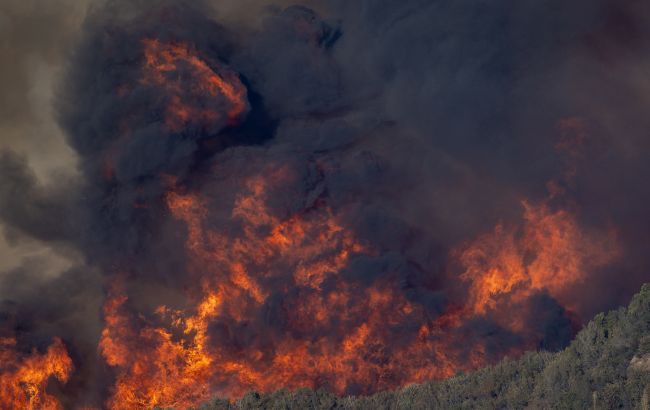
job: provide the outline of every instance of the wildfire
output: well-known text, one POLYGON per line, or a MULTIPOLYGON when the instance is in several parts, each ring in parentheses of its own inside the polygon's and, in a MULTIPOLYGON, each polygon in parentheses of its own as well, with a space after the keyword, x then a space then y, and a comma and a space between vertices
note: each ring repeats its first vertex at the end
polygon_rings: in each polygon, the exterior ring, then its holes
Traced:
POLYGON ((137 322, 136 317, 123 308, 126 297, 120 294, 110 297, 105 309, 107 325, 102 340, 102 353, 119 374, 109 406, 114 409, 162 406, 188 407, 217 394, 236 397, 251 389, 268 391, 284 387, 289 388, 327 386, 335 392, 344 393, 355 385, 365 392, 434 377, 447 377, 456 370, 451 361, 460 362, 453 347, 438 339, 442 328, 436 323, 429 324, 424 334, 414 327, 411 337, 402 337, 403 348, 392 352, 396 330, 405 323, 424 322, 424 310, 410 302, 385 280, 366 287, 337 278, 353 256, 371 251, 342 226, 329 208, 325 206, 283 219, 274 216, 265 205, 268 191, 283 181, 285 173, 280 169, 249 180, 244 191, 233 204, 232 217, 242 223, 241 236, 233 237, 205 227, 208 211, 202 198, 195 194, 168 193, 167 204, 173 215, 186 223, 188 233, 186 246, 192 261, 189 270, 200 279, 203 295, 192 312, 177 312, 162 306, 156 312, 170 320, 167 328, 137 322), (213 325, 225 330, 220 335, 237 339, 233 332, 243 331, 268 310, 267 300, 279 281, 291 281, 282 285, 280 292, 285 299, 282 309, 286 322, 279 330, 261 327, 257 332, 277 333, 266 345, 260 345, 261 334, 253 334, 250 341, 222 340, 215 336, 213 325), (325 282, 335 278, 334 285, 325 290, 325 282), (348 334, 342 334, 338 326, 352 329, 348 334))
POLYGON ((493 231, 455 249, 450 255, 464 267, 459 279, 469 287, 461 305, 449 305, 444 313, 432 317, 424 306, 407 298, 389 271, 373 282, 364 284, 347 278, 351 262, 358 257, 379 257, 371 244, 361 243, 323 200, 314 207, 280 219, 267 205, 277 189, 291 183, 292 174, 285 166, 271 166, 265 172, 247 179, 232 205, 230 218, 240 229, 223 232, 210 223, 210 200, 198 193, 173 188, 165 197, 172 216, 186 225, 187 271, 202 288, 194 308, 179 312, 162 305, 156 310, 158 320, 148 320, 126 308, 127 296, 114 291, 105 306, 106 325, 100 348, 108 364, 114 367, 118 378, 107 406, 114 409, 145 408, 156 406, 191 407, 215 395, 238 397, 250 390, 269 391, 281 388, 323 387, 340 394, 369 393, 410 383, 453 376, 457 371, 479 368, 494 361, 481 338, 466 338, 465 324, 477 318, 488 318, 507 330, 520 334, 527 342, 501 349, 501 354, 517 355, 534 346, 537 336, 526 328, 524 313, 518 310, 536 292, 547 292, 569 309, 573 307, 566 291, 587 278, 590 271, 611 262, 618 254, 614 235, 582 231, 573 214, 565 209, 553 210, 546 200, 537 206, 525 201, 521 226, 499 224, 493 231), (272 302, 280 300, 281 322, 273 323, 272 302))
POLYGON ((506 328, 516 332, 526 332, 524 312, 516 308, 537 292, 547 292, 570 312, 578 307, 570 295, 571 290, 588 278, 589 273, 614 261, 620 255, 614 232, 588 234, 579 228, 574 216, 564 209, 553 211, 544 203, 535 206, 523 201, 524 212, 522 226, 497 225, 492 233, 485 234, 459 248, 454 253, 465 269, 460 278, 469 285, 464 315, 489 315, 506 328))
POLYGON ((55 338, 44 354, 42 354, 33 349, 31 355, 25 356, 17 351, 15 347, 17 341, 13 338, 1 338, 0 343, 0 409, 54 410, 63 408, 57 399, 45 391, 52 376, 63 384, 67 381, 73 369, 73 365, 64 345, 60 339, 55 338))
MULTIPOLYGON (((167 189, 161 204, 133 202, 143 212, 162 204, 166 216, 185 229, 183 250, 187 263, 178 274, 187 276, 197 287, 187 291, 188 308, 176 309, 162 303, 152 312, 138 312, 128 291, 128 272, 113 278, 103 309, 104 326, 98 350, 115 377, 105 407, 112 409, 189 408, 215 396, 238 397, 250 390, 267 392, 282 388, 321 387, 338 394, 367 394, 411 383, 450 377, 459 371, 483 367, 507 354, 518 355, 540 338, 529 328, 524 307, 535 295, 547 294, 569 311, 576 308, 569 291, 589 278, 589 273, 612 262, 620 254, 613 233, 583 230, 575 213, 550 204, 563 192, 559 184, 549 184, 550 198, 537 204, 524 200, 521 223, 499 224, 491 231, 450 250, 451 267, 444 274, 445 289, 418 288, 429 300, 409 293, 398 266, 393 266, 386 252, 363 240, 346 222, 344 211, 329 205, 325 196, 297 211, 276 212, 270 204, 284 192, 281 188, 297 184, 291 166, 268 162, 263 170, 243 176, 234 197, 218 204, 226 209, 226 221, 214 221, 214 198, 200 189, 200 183, 184 185, 174 176, 161 178, 167 189), (521 337, 522 343, 499 347, 494 354, 480 334, 472 333, 471 321, 482 321, 521 337), (430 301, 443 291, 463 295, 456 300, 430 301), (372 273, 362 272, 361 266, 374 268, 372 273)), ((123 99, 138 85, 155 94, 164 108, 164 128, 170 134, 192 129, 208 134, 241 122, 248 111, 247 90, 236 73, 217 61, 209 60, 189 44, 145 39, 137 84, 121 87, 116 92, 123 99)), ((15 339, 0 339, 0 408, 59 409, 62 405, 45 390, 52 377, 65 384, 74 368, 62 342, 56 338, 44 354, 34 351, 26 357, 15 350, 15 339)), ((124 118, 119 137, 106 150, 105 179, 114 179, 113 161, 129 133, 131 118, 124 118)), ((577 130, 580 139, 565 138, 559 148, 575 153, 584 142, 586 132, 582 123, 576 120, 562 123, 567 134, 577 130)), ((571 167, 565 178, 574 178, 577 169, 571 167)))
MULTIPOLYGON (((125 83, 117 87, 115 93, 121 100, 140 99, 141 93, 149 96, 147 109, 161 105, 165 132, 174 133, 190 130, 204 134, 214 134, 226 127, 240 123, 248 113, 249 107, 246 88, 239 78, 238 74, 219 61, 210 61, 200 53, 191 43, 181 42, 163 42, 157 39, 142 39, 141 43, 143 48, 141 64, 137 69, 138 80, 136 84, 125 83)), ((116 160, 127 141, 133 137, 133 131, 143 124, 138 123, 145 112, 132 112, 118 123, 118 132, 113 142, 106 150, 102 171, 104 179, 110 181, 115 177, 115 166, 116 160)))
POLYGON ((142 80, 144 84, 162 88, 168 101, 165 119, 165 123, 171 131, 180 131, 189 126, 199 126, 207 130, 214 129, 215 124, 236 124, 246 113, 248 108, 246 87, 242 84, 236 73, 224 66, 215 64, 210 65, 185 43, 164 43, 154 39, 145 39, 143 42, 145 63, 142 80))
POLYGON ((225 112, 227 123, 232 124, 238 122, 248 109, 245 87, 234 72, 224 67, 217 70, 209 65, 185 44, 166 44, 154 39, 143 40, 145 61, 143 83, 164 88, 169 101, 165 121, 170 130, 179 131, 190 125, 199 125, 208 129, 213 124, 221 122, 225 112))
POLYGON ((613 233, 601 235, 587 235, 580 230, 573 216, 566 210, 551 211, 546 204, 535 206, 523 201, 524 210, 523 225, 519 231, 512 227, 507 228, 499 224, 492 233, 481 236, 464 247, 460 252, 460 260, 466 269, 462 276, 463 280, 471 284, 468 306, 473 313, 482 314, 497 307, 505 296, 515 301, 525 299, 533 290, 546 290, 554 297, 569 305, 571 301, 565 298, 564 291, 586 279, 589 272, 612 261, 618 254, 613 233))

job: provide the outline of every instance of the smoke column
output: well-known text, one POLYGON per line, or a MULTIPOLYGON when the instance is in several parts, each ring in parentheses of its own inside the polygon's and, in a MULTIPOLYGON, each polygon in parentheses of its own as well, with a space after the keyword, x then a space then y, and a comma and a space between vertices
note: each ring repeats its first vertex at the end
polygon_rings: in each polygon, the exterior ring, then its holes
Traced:
POLYGON ((187 408, 216 396, 236 398, 251 390, 322 388, 340 395, 368 394, 476 369, 532 349, 562 349, 593 314, 625 302, 648 277, 649 191, 647 84, 650 7, 637 1, 497 1, 472 5, 449 1, 340 1, 299 4, 108 0, 91 5, 54 103, 58 121, 78 159, 79 176, 41 185, 24 157, 8 150, 0 155, 0 215, 7 237, 35 239, 77 256, 78 264, 56 275, 43 275, 38 264, 28 264, 0 274, 0 408, 187 408))

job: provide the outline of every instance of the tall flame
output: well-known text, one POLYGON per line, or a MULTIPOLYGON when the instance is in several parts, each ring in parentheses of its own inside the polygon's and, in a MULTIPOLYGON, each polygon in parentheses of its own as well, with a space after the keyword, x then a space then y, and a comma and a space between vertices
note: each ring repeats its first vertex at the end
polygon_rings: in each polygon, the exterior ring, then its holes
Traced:
POLYGON ((167 197, 168 206, 174 216, 185 222, 188 232, 187 247, 192 261, 189 270, 199 278, 203 295, 191 312, 178 312, 162 306, 156 311, 160 316, 168 318, 169 327, 159 327, 144 323, 134 324, 138 319, 124 308, 125 296, 118 294, 111 297, 105 306, 106 324, 101 344, 102 354, 117 371, 117 382, 108 406, 115 409, 160 406, 188 407, 217 394, 236 397, 251 389, 267 391, 284 387, 290 388, 327 386, 335 392, 343 393, 356 384, 364 392, 393 387, 398 384, 452 375, 455 369, 450 362, 455 349, 438 339, 445 324, 430 323, 425 330, 414 328, 402 342, 406 345, 402 351, 390 351, 395 333, 389 328, 411 322, 421 323, 424 319, 424 309, 411 303, 387 281, 364 287, 340 279, 325 289, 324 282, 338 277, 353 255, 373 252, 343 227, 329 208, 324 206, 282 220, 272 214, 266 206, 267 192, 274 184, 281 184, 285 171, 280 169, 250 179, 232 208, 232 217, 242 223, 242 236, 232 237, 204 226, 208 211, 199 195, 170 192, 167 197), (284 285, 286 322, 277 338, 272 338, 268 346, 257 346, 255 342, 241 344, 236 351, 211 336, 210 324, 220 320, 234 327, 245 325, 263 312, 265 302, 277 280, 286 278, 288 270, 292 282, 284 285), (355 330, 342 336, 334 329, 341 324, 355 330))
POLYGON ((59 401, 45 391, 51 378, 55 378, 63 383, 67 381, 73 369, 73 364, 61 339, 55 338, 43 355, 35 350, 29 355, 23 355, 16 350, 16 340, 12 338, 1 338, 0 343, 0 409, 58 410, 63 408, 59 401))
POLYGON ((461 278, 470 284, 468 307, 473 313, 482 314, 497 307, 502 297, 508 297, 518 301, 529 296, 531 291, 544 290, 570 307, 572 301, 567 299, 564 291, 585 280, 589 272, 612 261, 618 254, 614 232, 602 235, 588 235, 581 231, 573 215, 564 209, 553 211, 545 204, 535 206, 527 202, 523 202, 524 211, 523 224, 520 230, 498 224, 493 232, 482 236, 463 247, 460 251, 459 258, 466 269, 461 278))
POLYGON ((615 232, 597 232, 587 233, 581 230, 573 214, 563 209, 553 211, 546 203, 534 205, 524 200, 523 224, 518 227, 498 224, 493 232, 482 235, 455 250, 454 255, 464 268, 461 278, 469 287, 465 311, 465 315, 490 315, 498 320, 501 325, 515 332, 525 332, 524 313, 513 307, 529 298, 536 292, 547 292, 570 312, 579 307, 570 296, 570 291, 587 279, 590 272, 608 265, 620 255, 615 232))
MULTIPOLYGON (((450 377, 458 371, 479 368, 506 354, 516 355, 534 346, 540 336, 526 326, 527 312, 519 308, 537 294, 547 293, 570 311, 575 308, 567 291, 587 278, 589 272, 611 262, 618 254, 613 234, 583 231, 573 213, 550 206, 554 195, 537 205, 524 200, 521 226, 498 224, 493 231, 450 251, 451 260, 462 267, 460 275, 450 271, 446 274, 459 279, 449 286, 461 288, 465 297, 435 312, 416 298, 409 298, 399 282, 399 273, 388 270, 368 283, 350 278, 355 259, 381 257, 381 251, 360 240, 323 198, 307 209, 284 216, 275 215, 269 204, 282 188, 295 182, 290 166, 268 165, 264 172, 246 178, 231 205, 229 221, 222 227, 212 221, 212 198, 171 181, 164 202, 172 217, 186 226, 185 250, 188 262, 184 272, 196 282, 199 291, 188 295, 192 307, 180 310, 161 305, 149 316, 133 308, 118 279, 104 306, 105 325, 99 349, 117 379, 106 405, 113 409, 193 406, 215 395, 237 397, 249 390, 270 391, 281 388, 324 387, 338 394, 369 393, 427 379, 450 377), (474 320, 486 320, 520 336, 522 342, 512 346, 500 346, 497 358, 477 335, 467 337, 467 324, 474 320)), ((239 118, 246 109, 245 88, 233 74, 216 72, 188 46, 145 40, 145 83, 165 89, 170 99, 165 121, 171 131, 215 120, 224 112, 229 119, 239 118), (228 108, 214 113, 196 100, 197 96, 224 97, 228 108), (181 77, 187 70, 191 75, 189 94, 181 77)))
MULTIPOLYGON (((524 200, 521 224, 498 224, 493 230, 450 251, 451 264, 446 275, 449 293, 460 293, 462 297, 441 301, 434 307, 409 294, 397 268, 386 262, 371 280, 355 278, 356 261, 381 261, 384 254, 347 225, 343 213, 320 198, 305 209, 279 216, 270 205, 284 186, 296 183, 291 168, 268 163, 263 171, 245 178, 231 203, 219 204, 228 210, 228 223, 214 224, 211 206, 214 199, 193 185, 184 186, 171 178, 163 201, 166 214, 185 230, 184 251, 187 263, 182 272, 197 284, 186 295, 190 307, 179 309, 162 304, 153 312, 138 312, 125 285, 129 272, 114 277, 103 308, 104 325, 98 350, 115 377, 105 406, 111 409, 188 408, 216 396, 239 397, 249 390, 270 391, 281 388, 322 387, 339 394, 366 394, 411 383, 453 376, 456 372, 485 366, 506 354, 518 355, 540 338, 527 325, 527 313, 519 308, 539 294, 548 294, 568 311, 578 308, 570 296, 570 290, 589 278, 589 273, 612 262, 619 254, 614 233, 583 230, 575 213, 550 205, 561 190, 551 183, 551 197, 537 204, 524 200), (522 343, 499 347, 498 358, 468 324, 481 319, 520 336, 522 343)), ((139 84, 121 87, 117 95, 127 95, 131 86, 153 90, 164 108, 162 129, 175 138, 177 132, 192 129, 211 134, 242 121, 248 110, 247 90, 235 72, 220 63, 208 60, 189 44, 144 39, 139 84)), ((55 339, 45 353, 19 354, 14 339, 0 339, 0 408, 59 409, 61 404, 45 391, 52 376, 65 384, 72 371, 72 363, 61 340, 55 339)), ((129 118, 125 118, 124 131, 106 151, 113 156, 129 136, 129 118)), ((113 179, 113 161, 109 157, 104 170, 107 179, 113 179)), ((564 123, 566 130, 584 131, 578 121, 564 123)), ((565 140, 563 150, 577 147, 565 140)), ((423 293, 441 291, 423 287, 423 293)), ((135 203, 145 210, 150 204, 135 203)), ((566 178, 576 174, 572 168, 566 178)))

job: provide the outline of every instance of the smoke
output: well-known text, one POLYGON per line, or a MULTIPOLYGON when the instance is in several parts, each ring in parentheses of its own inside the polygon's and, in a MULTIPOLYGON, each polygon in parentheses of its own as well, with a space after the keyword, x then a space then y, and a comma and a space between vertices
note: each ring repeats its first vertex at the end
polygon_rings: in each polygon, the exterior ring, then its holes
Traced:
POLYGON ((77 157, 78 175, 41 182, 23 156, 6 150, 0 158, 0 220, 10 243, 36 239, 77 262, 55 275, 43 275, 48 263, 34 258, 0 275, 1 329, 12 336, 21 355, 36 347, 42 353, 56 336, 64 342, 75 368, 67 382, 48 388, 65 405, 120 406, 135 385, 142 404, 183 407, 215 395, 237 396, 249 389, 323 387, 341 394, 365 394, 483 366, 528 349, 560 349, 593 313, 624 303, 648 276, 648 177, 647 60, 649 6, 633 1, 504 1, 470 4, 448 1, 316 1, 298 5, 249 2, 109 1, 93 3, 76 38, 60 40, 73 45, 53 107, 67 143, 77 157))

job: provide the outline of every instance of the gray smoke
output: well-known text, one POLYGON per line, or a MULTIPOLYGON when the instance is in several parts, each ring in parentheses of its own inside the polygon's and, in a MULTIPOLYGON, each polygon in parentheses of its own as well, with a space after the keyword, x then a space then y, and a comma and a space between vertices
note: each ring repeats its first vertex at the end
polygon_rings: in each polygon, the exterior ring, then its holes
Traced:
MULTIPOLYGON (((354 256, 340 277, 362 287, 385 279, 433 319, 464 295, 447 260, 449 250, 502 222, 519 220, 521 198, 544 199, 548 179, 559 179, 567 167, 566 158, 556 152, 560 120, 578 117, 589 135, 580 155, 571 160, 577 174, 564 188, 588 230, 615 226, 625 255, 613 267, 592 273, 590 280, 574 291, 582 319, 625 302, 648 277, 650 174, 647 109, 650 105, 647 48, 650 44, 650 6, 636 1, 581 0, 461 2, 448 0, 373 0, 316 2, 300 5, 241 2, 140 1, 112 0, 93 4, 79 33, 56 40, 73 46, 54 106, 58 122, 78 159, 78 176, 40 183, 23 157, 7 150, 0 157, 0 220, 7 236, 16 244, 31 238, 74 258, 78 263, 55 276, 42 275, 43 261, 33 260, 0 275, 0 294, 6 325, 18 329, 21 345, 42 347, 54 336, 61 336, 70 347, 78 370, 63 391, 69 403, 86 403, 102 396, 111 376, 94 352, 102 325, 100 311, 105 278, 126 271, 133 310, 149 312, 162 302, 180 308, 186 301, 183 290, 196 288, 196 279, 186 273, 185 226, 171 217, 163 202, 172 176, 181 187, 209 198, 210 224, 237 237, 242 234, 228 213, 243 181, 271 164, 284 164, 299 178, 273 194, 268 206, 278 218, 305 212, 325 201, 362 241, 372 243, 378 255, 354 256), (216 66, 238 73, 248 92, 247 116, 239 124, 169 131, 164 118, 168 96, 163 89, 140 83, 142 40, 152 37, 164 42, 189 42, 216 66), (116 91, 125 84, 130 87, 125 97, 116 91)), ((488 357, 495 361, 512 347, 534 340, 539 348, 558 349, 568 344, 574 324, 562 305, 541 291, 524 308, 535 325, 526 335, 513 335, 488 318, 465 324, 467 337, 486 341, 488 357)), ((210 329, 211 336, 234 350, 243 345, 269 350, 289 325, 283 311, 305 295, 277 288, 244 329, 224 318, 210 329)), ((24 101, 0 99, 1 118, 18 116, 24 101)), ((418 331, 411 322, 390 329, 397 351, 404 341, 398 337, 418 331)), ((318 337, 312 332, 349 332, 356 324, 352 322, 330 329, 311 329, 294 337, 318 337)), ((349 393, 367 393, 373 389, 352 386, 349 393)), ((324 283, 324 293, 334 289, 335 283, 324 283)))

